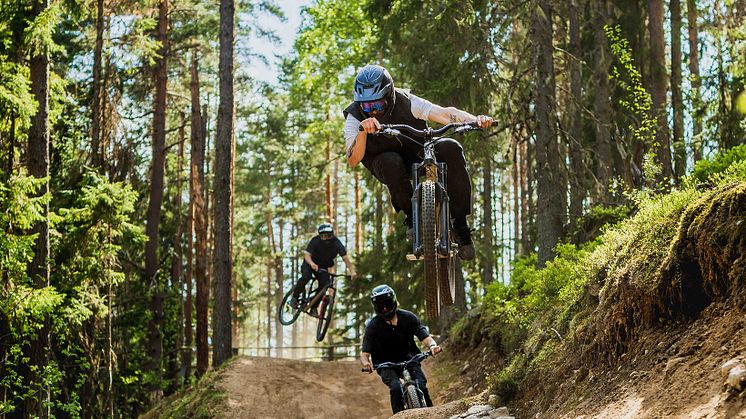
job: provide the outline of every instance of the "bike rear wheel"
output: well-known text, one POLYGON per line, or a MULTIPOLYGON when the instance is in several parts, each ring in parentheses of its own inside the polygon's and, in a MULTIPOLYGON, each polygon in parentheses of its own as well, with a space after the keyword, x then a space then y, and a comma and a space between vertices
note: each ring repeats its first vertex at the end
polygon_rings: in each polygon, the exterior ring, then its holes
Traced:
POLYGON ((300 309, 293 308, 290 304, 291 299, 293 294, 293 288, 286 293, 281 302, 278 308, 278 319, 282 325, 286 326, 292 324, 298 317, 300 313, 300 309))
POLYGON ((436 216, 436 184, 432 181, 428 180, 422 183, 421 196, 422 222, 421 220, 424 270, 425 288, 426 316, 429 320, 433 320, 437 318, 439 314, 437 271, 436 228, 437 219, 436 216))
POLYGON ((456 262, 453 256, 450 256, 446 258, 440 258, 438 261, 438 272, 437 270, 440 300, 444 305, 449 306, 454 304, 455 296, 455 266, 456 262))
POLYGON ((323 341, 328 329, 331 322, 333 313, 334 295, 327 295, 323 297, 320 303, 319 314, 319 319, 317 327, 316 339, 319 342, 323 341))
POLYGON ((407 385, 406 388, 406 401, 408 409, 414 409, 426 407, 425 406, 421 399, 420 401, 420 396, 419 396, 417 387, 414 385, 407 385))

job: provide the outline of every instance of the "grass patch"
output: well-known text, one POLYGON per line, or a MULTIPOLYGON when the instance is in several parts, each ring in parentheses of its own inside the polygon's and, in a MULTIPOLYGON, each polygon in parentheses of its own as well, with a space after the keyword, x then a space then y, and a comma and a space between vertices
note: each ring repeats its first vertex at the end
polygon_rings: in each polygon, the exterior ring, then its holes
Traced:
POLYGON ((165 399, 151 410, 139 418, 143 419, 190 418, 201 419, 220 417, 223 412, 224 406, 227 396, 218 384, 220 375, 233 361, 232 359, 216 370, 210 371, 203 376, 194 386, 178 392, 165 399))

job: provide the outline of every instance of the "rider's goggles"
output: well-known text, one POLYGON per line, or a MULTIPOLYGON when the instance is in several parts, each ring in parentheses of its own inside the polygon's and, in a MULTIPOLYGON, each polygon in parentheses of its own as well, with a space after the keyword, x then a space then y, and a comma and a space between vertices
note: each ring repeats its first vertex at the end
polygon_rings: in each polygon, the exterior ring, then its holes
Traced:
POLYGON ((385 112, 387 107, 387 103, 386 99, 380 99, 380 100, 365 102, 361 102, 361 106, 362 110, 366 113, 370 113, 374 111, 381 112, 385 112))

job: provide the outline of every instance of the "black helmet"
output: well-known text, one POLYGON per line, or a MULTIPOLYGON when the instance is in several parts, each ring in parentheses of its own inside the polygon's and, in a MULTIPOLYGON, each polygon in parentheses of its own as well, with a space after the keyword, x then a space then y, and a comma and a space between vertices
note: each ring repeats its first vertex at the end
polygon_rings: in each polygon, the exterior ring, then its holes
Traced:
POLYGON ((319 234, 330 233, 328 234, 333 234, 333 228, 331 224, 327 223, 323 223, 319 225, 317 230, 319 234))
POLYGON ((394 102, 394 83, 392 77, 385 68, 378 65, 365 65, 358 73, 355 79, 354 86, 354 102, 371 102, 386 99, 390 109, 394 102))
POLYGON ((375 287, 371 292, 371 298, 376 314, 381 315, 386 320, 391 320, 396 312, 398 304, 395 292, 392 288, 385 284, 375 287))

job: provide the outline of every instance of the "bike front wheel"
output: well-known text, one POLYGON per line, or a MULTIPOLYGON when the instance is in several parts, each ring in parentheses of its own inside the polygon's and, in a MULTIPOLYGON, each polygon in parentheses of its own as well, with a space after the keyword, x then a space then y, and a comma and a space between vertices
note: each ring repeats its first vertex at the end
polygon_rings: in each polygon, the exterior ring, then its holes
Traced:
POLYGON ((333 313, 334 295, 327 295, 323 297, 320 303, 319 312, 319 319, 317 327, 316 339, 319 342, 323 341, 328 329, 331 322, 333 313))
POLYGON ((421 220, 424 271, 425 289, 426 315, 429 320, 436 320, 439 314, 438 291, 437 270, 438 258, 436 246, 437 242, 436 227, 437 220, 436 213, 436 183, 428 180, 422 183, 421 197, 422 221, 421 220))
POLYGON ((293 289, 290 289, 284 296, 278 308, 278 319, 282 325, 287 326, 293 323, 298 317, 300 313, 300 308, 294 308, 290 305, 290 301, 292 298, 293 293, 293 289))
POLYGON ((422 408, 426 406, 421 399, 417 388, 415 385, 408 385, 405 392, 407 408, 409 409, 413 409, 422 408))

